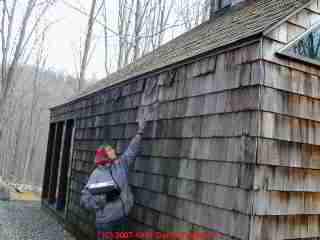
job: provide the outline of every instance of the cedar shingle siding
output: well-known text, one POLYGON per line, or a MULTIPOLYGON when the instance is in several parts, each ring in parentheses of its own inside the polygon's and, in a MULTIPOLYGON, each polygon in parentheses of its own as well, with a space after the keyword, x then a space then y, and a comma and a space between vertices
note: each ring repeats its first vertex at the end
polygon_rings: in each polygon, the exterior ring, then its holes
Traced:
MULTIPOLYGON (((225 235, 225 239, 302 239, 320 237, 319 220, 320 215, 319 194, 320 166, 319 162, 320 144, 319 118, 320 72, 319 67, 278 56, 276 52, 320 19, 320 3, 316 0, 310 1, 276 0, 259 0, 236 6, 177 38, 102 81, 65 103, 51 109, 51 139, 57 123, 73 118, 75 125, 71 150, 70 167, 68 174, 67 201, 64 213, 47 204, 46 193, 43 197, 43 204, 71 229, 83 236, 94 235, 93 216, 79 207, 79 195, 93 162, 96 148, 105 140, 116 144, 118 154, 122 153, 137 130, 137 119, 141 114, 141 106, 149 106, 158 100, 159 106, 148 125, 143 139, 141 152, 130 172, 130 181, 135 199, 135 204, 130 215, 130 224, 135 231, 162 231, 166 232, 189 231, 216 231, 225 235)), ((53 160, 48 153, 47 161, 52 165, 53 160)), ((46 176, 54 176, 46 167, 46 176)), ((49 137, 49 152, 53 144, 49 137)))

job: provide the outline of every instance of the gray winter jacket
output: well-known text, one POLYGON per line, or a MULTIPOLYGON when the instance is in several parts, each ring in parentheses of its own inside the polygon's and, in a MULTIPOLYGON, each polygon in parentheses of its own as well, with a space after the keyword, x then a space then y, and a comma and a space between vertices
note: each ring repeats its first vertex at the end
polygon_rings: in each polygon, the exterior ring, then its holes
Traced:
POLYGON ((128 184, 128 173, 129 167, 133 162, 140 148, 141 138, 142 138, 140 134, 137 134, 131 141, 128 147, 125 152, 119 157, 120 163, 114 164, 109 167, 102 166, 98 166, 91 174, 87 183, 82 191, 80 205, 88 209, 94 209, 96 213, 96 225, 108 225, 109 222, 117 220, 128 215, 133 205, 133 196, 129 185, 128 184), (112 180, 112 175, 114 180, 119 186, 121 190, 120 198, 114 201, 106 203, 104 196, 96 195, 92 195, 88 190, 88 185, 94 183, 107 181, 112 180))

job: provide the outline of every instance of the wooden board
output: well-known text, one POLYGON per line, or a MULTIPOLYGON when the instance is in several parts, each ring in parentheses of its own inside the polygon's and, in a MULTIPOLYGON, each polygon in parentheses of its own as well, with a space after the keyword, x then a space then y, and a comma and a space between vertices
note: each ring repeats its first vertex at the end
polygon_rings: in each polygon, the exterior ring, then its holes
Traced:
POLYGON ((254 188, 255 190, 268 191, 294 192, 313 192, 315 193, 320 192, 320 187, 318 183, 320 182, 320 170, 304 168, 298 168, 294 166, 290 167, 277 166, 273 166, 257 165, 255 171, 254 188))
POLYGON ((191 201, 205 204, 229 210, 235 210, 245 214, 250 214, 251 210, 250 204, 251 200, 251 195, 250 191, 242 189, 220 185, 186 179, 148 173, 146 172, 136 172, 130 175, 130 184, 133 186, 156 192, 162 193, 177 197, 182 199, 186 199, 191 201))
POLYGON ((232 236, 236 236, 241 239, 247 239, 249 232, 249 216, 234 212, 212 207, 206 205, 194 203, 194 202, 177 198, 170 196, 141 189, 133 188, 133 191, 135 196, 135 200, 139 205, 156 210, 185 221, 203 226, 210 229, 214 229, 232 236))
POLYGON ((307 193, 303 192, 292 192, 270 191, 266 191, 260 190, 255 193, 255 197, 254 215, 298 215, 304 214, 315 215, 320 215, 320 192, 307 193))
POLYGON ((291 216, 256 216, 251 227, 251 234, 250 239, 255 240, 266 239, 264 240, 285 239, 316 239, 320 234, 320 220, 319 215, 293 215, 291 216))
POLYGON ((258 113, 249 111, 249 112, 230 113, 217 115, 208 116, 204 116, 201 131, 201 137, 219 137, 248 136, 258 136, 258 113))
POLYGON ((309 120, 303 119, 299 119, 292 117, 287 116, 268 112, 261 112, 261 136, 267 138, 282 140, 293 142, 297 142, 311 144, 320 145, 320 122, 316 121, 309 120))
POLYGON ((242 164, 223 162, 196 160, 180 159, 182 160, 172 159, 150 158, 139 158, 135 163, 134 170, 139 171, 173 177, 177 177, 185 179, 218 184, 226 186, 235 187, 246 189, 251 189, 253 183, 254 165, 250 164, 242 164))
POLYGON ((266 87, 262 87, 261 94, 262 98, 261 107, 262 110, 281 114, 303 119, 307 119, 316 121, 320 121, 320 98, 314 98, 284 91, 266 87))

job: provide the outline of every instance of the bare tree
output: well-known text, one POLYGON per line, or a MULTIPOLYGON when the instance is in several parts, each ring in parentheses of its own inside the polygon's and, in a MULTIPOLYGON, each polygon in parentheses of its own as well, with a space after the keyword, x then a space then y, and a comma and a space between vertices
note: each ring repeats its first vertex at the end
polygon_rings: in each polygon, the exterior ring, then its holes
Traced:
POLYGON ((91 43, 92 39, 92 31, 94 23, 94 21, 95 15, 94 17, 96 6, 96 0, 92 0, 91 8, 89 17, 85 43, 82 59, 81 63, 79 81, 79 89, 77 90, 81 91, 83 87, 83 84, 87 67, 88 65, 88 59, 90 48, 91 43))
POLYGON ((126 65, 128 61, 129 54, 130 48, 131 43, 129 43, 130 30, 132 25, 132 17, 134 13, 134 1, 123 0, 119 0, 118 3, 118 28, 119 38, 118 47, 119 45, 118 61, 117 68, 119 69, 126 65))
POLYGON ((108 30, 108 26, 107 28, 108 23, 107 10, 107 5, 106 0, 103 0, 103 18, 104 26, 103 24, 104 40, 104 57, 105 61, 104 64, 106 76, 110 74, 110 68, 108 58, 109 58, 109 54, 108 47, 109 49, 108 42, 108 35, 109 37, 108 30))
POLYGON ((145 53, 158 47, 163 43, 165 33, 168 28, 169 23, 169 19, 171 15, 174 2, 173 0, 133 0, 131 1, 123 0, 119 2, 119 15, 118 20, 119 40, 118 69, 130 63, 145 54, 145 53))
POLYGON ((174 1, 168 0, 155 0, 152 7, 150 12, 149 13, 146 18, 147 31, 145 31, 149 33, 149 36, 145 41, 144 53, 155 49, 159 47, 163 42, 166 31, 167 30, 171 27, 176 27, 176 26, 175 22, 173 25, 169 26, 169 18, 171 17, 174 1))
POLYGON ((192 29, 195 25, 196 26, 209 19, 210 9, 210 1, 212 0, 196 0, 186 1, 180 0, 178 1, 177 2, 177 9, 176 13, 179 19, 182 23, 184 27, 187 31, 192 29))
MULTIPOLYGON (((20 132, 14 132, 12 126, 16 119, 23 115, 19 109, 23 109, 22 103, 18 100, 25 98, 26 92, 18 93, 13 94, 12 92, 16 89, 11 89, 9 95, 10 97, 7 99, 3 114, 5 117, 3 122, 6 123, 4 127, 5 133, 7 137, 2 139, 2 147, 1 152, 4 154, 0 158, 0 172, 1 176, 6 177, 9 171, 10 166, 8 165, 13 161, 9 161, 11 160, 15 150, 12 142, 16 141, 19 136, 20 132), (9 121, 11 127, 9 127, 9 121)), ((21 120, 22 122, 22 117, 21 120)))
POLYGON ((77 79, 76 78, 77 83, 77 87, 76 91, 79 92, 83 90, 85 86, 86 80, 86 74, 88 66, 93 56, 94 52, 96 48, 96 40, 94 36, 93 30, 95 23, 101 23, 96 19, 101 11, 101 9, 106 8, 104 0, 97 9, 97 0, 92 0, 91 4, 90 13, 88 14, 82 9, 80 9, 70 4, 65 1, 63 1, 66 5, 74 10, 83 14, 88 17, 87 28, 84 37, 85 39, 84 46, 82 46, 82 33, 80 36, 79 47, 74 47, 78 44, 72 44, 73 52, 74 64, 74 68, 76 73, 77 79), (81 63, 78 63, 78 59, 79 61, 81 63))
MULTIPOLYGON (((171 29, 181 27, 182 23, 170 22, 176 1, 172 0, 118 0, 118 20, 117 29, 113 29, 108 25, 107 4, 106 0, 102 0, 102 5, 96 12, 96 17, 92 17, 93 8, 96 8, 96 3, 92 2, 90 13, 88 13, 83 9, 64 0, 61 0, 65 5, 77 12, 82 14, 88 18, 88 30, 86 33, 86 42, 85 47, 74 50, 74 59, 77 66, 78 66, 78 59, 81 59, 81 66, 84 67, 88 62, 83 61, 86 57, 86 46, 93 42, 91 34, 93 34, 92 30, 89 26, 93 27, 95 23, 103 27, 104 47, 105 60, 104 65, 107 76, 110 72, 110 54, 115 54, 114 51, 109 51, 109 43, 108 39, 111 37, 117 37, 118 45, 116 56, 111 58, 116 60, 116 69, 120 69, 143 55, 149 51, 153 50, 158 47, 164 42, 166 33, 171 29), (97 17, 101 8, 103 9, 102 19, 97 17)), ((81 72, 81 67, 76 67, 75 66, 76 72, 81 72)), ((74 48, 76 44, 72 44, 74 48)))
MULTIPOLYGON (((2 56, 1 63, 0 97, 0 113, 3 113, 10 89, 13 85, 14 81, 14 76, 19 64, 23 59, 25 52, 33 38, 35 32, 48 9, 54 2, 54 0, 46 0, 40 3, 38 0, 28 0, 25 10, 20 23, 18 22, 17 7, 21 8, 22 4, 15 0, 11 1, 10 5, 7 0, 3 0, 1 3, 1 29, 0 33, 1 39, 1 52, 2 56), (19 26, 19 30, 15 29, 19 26)), ((0 114, 0 139, 1 137, 1 126, 3 126, 3 122, 4 114, 0 114)))
MULTIPOLYGON (((27 2, 27 9, 22 22, 22 27, 14 33, 14 27, 11 33, 1 32, 2 36, 3 57, 2 64, 2 82, 10 82, 6 91, 2 86, 1 90, 6 92, 2 107, 0 116, 1 120, 0 124, 2 132, 5 132, 5 138, 0 139, 0 146, 4 153, 0 158, 1 175, 7 178, 14 174, 18 180, 26 179, 28 170, 34 158, 38 141, 39 135, 38 127, 41 111, 39 111, 39 80, 42 78, 40 74, 45 64, 46 56, 44 47, 45 35, 49 28, 55 22, 45 23, 45 13, 54 1, 30 1, 27 2), (36 59, 34 68, 26 65, 31 58, 36 59), (16 35, 17 38, 9 37, 5 34, 16 35), (14 41, 18 39, 17 43, 14 41)), ((13 5, 10 9, 14 9, 19 5, 13 5)), ((19 22, 12 18, 10 21, 19 22)), ((5 24, 2 23, 2 29, 5 24)))
MULTIPOLYGON (((24 113, 25 112, 20 112, 17 117, 19 119, 18 122, 17 126, 15 130, 13 130, 13 134, 10 135, 12 135, 14 139, 11 148, 13 151, 12 158, 10 162, 11 164, 7 166, 8 167, 4 169, 8 172, 9 170, 10 172, 10 177, 14 177, 13 181, 17 181, 15 180, 19 178, 17 176, 14 171, 20 167, 19 165, 18 154, 19 153, 18 149, 22 141, 22 140, 21 136, 23 131, 22 131, 24 119, 25 118, 24 113)), ((9 177, 8 174, 3 175, 9 177)), ((20 109, 22 108, 20 107, 19 107, 20 109)))
POLYGON ((39 89, 40 73, 45 67, 47 59, 47 56, 44 48, 46 32, 49 29, 45 29, 45 30, 42 34, 41 44, 40 44, 36 58, 35 68, 35 72, 33 77, 32 86, 32 97, 30 109, 29 114, 29 128, 28 137, 29 141, 27 147, 26 156, 26 160, 24 164, 24 169, 22 178, 25 182, 26 180, 27 173, 34 154, 34 151, 37 133, 37 127, 39 119, 38 107, 39 99, 39 89))

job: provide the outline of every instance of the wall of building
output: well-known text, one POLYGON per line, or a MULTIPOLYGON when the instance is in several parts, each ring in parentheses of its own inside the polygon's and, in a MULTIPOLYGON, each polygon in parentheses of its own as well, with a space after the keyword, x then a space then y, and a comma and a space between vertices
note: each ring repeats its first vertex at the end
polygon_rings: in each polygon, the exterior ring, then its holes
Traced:
POLYGON ((169 70, 119 84, 52 110, 51 122, 75 117, 75 137, 68 200, 67 220, 83 231, 93 234, 93 222, 88 221, 88 212, 79 207, 80 192, 86 181, 93 163, 96 148, 105 141, 116 143, 118 155, 122 153, 137 130, 137 119, 142 113, 143 105, 148 110, 157 101, 159 105, 147 127, 142 144, 142 150, 131 169, 130 182, 135 199, 135 205, 130 215, 131 225, 136 231, 192 232, 216 231, 225 235, 225 239, 248 239, 249 235, 252 198, 252 192, 257 149, 259 105, 259 82, 261 78, 260 51, 260 41, 256 41, 244 46, 207 57, 169 70))
POLYGON ((277 56, 276 52, 305 31, 312 25, 320 20, 320 1, 315 0, 311 4, 292 16, 286 21, 267 34, 263 41, 263 57, 261 61, 261 66, 263 70, 261 92, 261 114, 259 118, 261 129, 259 133, 257 166, 255 170, 254 185, 255 192, 254 201, 254 210, 255 218, 251 227, 251 239, 307 239, 320 236, 319 222, 320 218, 320 194, 319 190, 320 170, 319 160, 320 146, 320 99, 320 70, 319 66, 311 65, 293 59, 277 56))
POLYGON ((80 192, 92 167, 96 148, 105 141, 116 143, 118 155, 122 153, 137 130, 137 119, 142 113, 142 106, 149 107, 158 101, 159 107, 148 124, 141 153, 130 170, 130 181, 135 199, 135 205, 130 215, 131 225, 137 231, 188 232, 217 231, 224 234, 226 239, 302 239, 320 236, 320 199, 318 183, 320 179, 320 132, 319 128, 320 100, 320 72, 319 67, 276 55, 276 52, 320 20, 320 0, 313 2, 265 35, 262 41, 251 42, 244 46, 222 52, 161 72, 124 82, 52 110, 51 122, 56 122, 68 118, 75 118, 75 137, 68 197, 67 220, 80 230, 93 234, 94 227, 87 212, 79 207, 80 192))
MULTIPOLYGON (((253 165, 256 159, 256 139, 250 136, 257 135, 257 128, 258 90, 257 85, 259 77, 254 60, 258 58, 259 52, 259 42, 249 46, 218 55, 180 68, 175 72, 170 74, 166 73, 159 75, 158 89, 160 105, 154 121, 150 126, 144 143, 141 157, 136 161, 131 179, 134 194, 136 198, 136 205, 132 213, 133 218, 138 222, 151 228, 170 232, 185 231, 200 231, 216 230, 225 235, 225 239, 247 239, 249 234, 251 193, 253 178, 253 165), (172 83, 169 76, 174 76, 172 83)), ((143 97, 142 104, 148 104, 148 98, 145 103, 143 97)))

